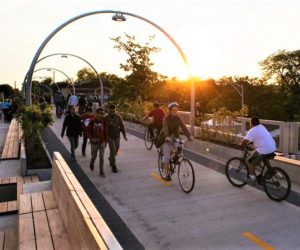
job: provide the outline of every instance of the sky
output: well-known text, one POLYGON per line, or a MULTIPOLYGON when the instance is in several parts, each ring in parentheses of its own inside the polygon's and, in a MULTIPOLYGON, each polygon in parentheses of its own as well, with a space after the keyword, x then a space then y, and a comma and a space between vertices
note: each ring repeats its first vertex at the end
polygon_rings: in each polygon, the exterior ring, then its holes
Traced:
MULTIPOLYGON (((98 72, 106 72, 124 76, 124 72, 120 70, 119 65, 127 60, 125 54, 114 49, 114 44, 110 38, 120 36, 124 36, 125 32, 130 35, 135 35, 138 41, 142 43, 147 41, 149 36, 156 35, 152 45, 161 48, 160 52, 151 57, 155 64, 153 70, 170 77, 176 76, 180 78, 186 77, 189 73, 202 79, 211 78, 219 78, 223 76, 261 76, 261 71, 258 63, 277 50, 298 50, 300 43, 300 34, 299 30, 300 22, 300 0, 294 0, 155 0, 25 0, 0 0, 0 84, 9 84, 20 88, 25 75, 38 48, 50 33, 66 21, 81 14, 99 10, 111 10, 128 12, 145 18, 155 23, 173 37, 186 56, 189 62, 189 68, 187 68, 175 47, 165 35, 152 25, 137 18, 126 16, 126 22, 115 22, 111 20, 112 14, 101 14, 85 17, 70 24, 60 31, 51 39, 42 52, 40 58, 55 53, 68 53, 77 55, 91 63, 98 72)), ((54 68, 62 71, 72 79, 75 79, 78 70, 89 65, 78 59, 53 56, 37 64, 35 69, 45 68, 54 68)), ((53 77, 53 73, 44 69, 34 73, 34 77, 53 77)), ((55 71, 55 81, 66 80, 64 75, 55 71)))

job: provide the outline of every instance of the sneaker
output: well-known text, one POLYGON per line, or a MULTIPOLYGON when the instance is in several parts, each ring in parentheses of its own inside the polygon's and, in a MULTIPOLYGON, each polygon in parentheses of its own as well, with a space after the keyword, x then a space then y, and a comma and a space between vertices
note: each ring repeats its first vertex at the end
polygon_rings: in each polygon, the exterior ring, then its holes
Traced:
POLYGON ((100 171, 100 177, 106 177, 105 173, 100 171))
POLYGON ((117 173, 118 171, 116 166, 112 166, 112 171, 113 173, 117 173))
POLYGON ((90 164, 90 168, 93 172, 94 168, 94 165, 92 164, 90 164))
POLYGON ((169 174, 165 179, 165 181, 172 181, 171 176, 169 174))
POLYGON ((255 175, 254 178, 250 176, 248 176, 247 181, 247 183, 251 185, 255 185, 256 183, 256 179, 255 175))

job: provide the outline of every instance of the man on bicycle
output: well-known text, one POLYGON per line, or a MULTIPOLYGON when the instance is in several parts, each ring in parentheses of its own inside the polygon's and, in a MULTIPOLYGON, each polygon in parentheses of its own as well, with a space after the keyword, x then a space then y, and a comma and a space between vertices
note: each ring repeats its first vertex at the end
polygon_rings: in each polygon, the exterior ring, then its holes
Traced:
POLYGON ((154 109, 150 111, 148 115, 143 118, 143 122, 144 121, 150 117, 154 118, 152 122, 148 124, 148 127, 151 138, 152 140, 155 136, 154 135, 154 129, 158 130, 157 131, 157 134, 159 134, 163 126, 163 120, 165 116, 165 112, 161 107, 160 109, 160 105, 158 102, 154 102, 153 107, 154 105, 154 109))
POLYGON ((191 142, 192 138, 192 137, 190 133, 180 117, 178 115, 178 110, 179 106, 177 102, 171 102, 168 106, 169 113, 165 117, 163 121, 163 127, 161 133, 163 133, 165 137, 165 142, 162 146, 163 154, 163 163, 164 171, 169 174, 167 174, 167 176, 166 180, 170 182, 171 178, 169 171, 170 152, 175 146, 172 139, 180 137, 179 136, 179 128, 181 128, 183 132, 188 138, 191 142))
POLYGON ((276 149, 276 145, 274 140, 270 133, 268 131, 264 126, 260 124, 259 118, 257 116, 253 116, 251 119, 251 124, 250 122, 251 127, 246 136, 242 141, 240 144, 242 147, 246 147, 248 143, 253 143, 255 149, 247 160, 246 162, 248 166, 249 172, 249 180, 253 181, 254 183, 255 179, 255 166, 260 164, 262 160, 264 160, 265 159, 267 155, 274 153, 276 149))

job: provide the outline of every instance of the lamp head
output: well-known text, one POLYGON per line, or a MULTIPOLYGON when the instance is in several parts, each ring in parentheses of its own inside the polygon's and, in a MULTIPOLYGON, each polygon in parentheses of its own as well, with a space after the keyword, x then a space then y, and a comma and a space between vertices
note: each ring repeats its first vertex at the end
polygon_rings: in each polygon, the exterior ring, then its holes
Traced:
POLYGON ((67 58, 69 57, 65 54, 64 54, 60 56, 62 57, 60 58, 67 58))
POLYGON ((113 21, 116 21, 121 22, 126 21, 126 17, 121 13, 116 13, 112 18, 113 21))

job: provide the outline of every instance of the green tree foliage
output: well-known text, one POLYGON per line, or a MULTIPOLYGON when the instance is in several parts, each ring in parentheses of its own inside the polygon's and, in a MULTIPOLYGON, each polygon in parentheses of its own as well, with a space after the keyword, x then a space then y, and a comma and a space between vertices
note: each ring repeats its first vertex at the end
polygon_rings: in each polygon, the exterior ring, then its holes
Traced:
POLYGON ((0 92, 4 93, 4 98, 11 98, 13 96, 14 90, 10 85, 6 84, 1 84, 0 87, 0 92))
POLYGON ((265 78, 273 83, 277 84, 281 87, 280 90, 284 92, 286 96, 286 99, 283 105, 285 109, 285 113, 289 115, 288 118, 290 120, 299 120, 300 116, 299 105, 300 107, 300 50, 292 51, 280 50, 275 53, 271 55, 261 62, 259 63, 262 67, 263 73, 265 78))
POLYGON ((119 37, 112 38, 110 39, 116 43, 115 47, 118 51, 122 51, 126 53, 128 57, 125 64, 120 63, 120 68, 126 72, 127 74, 124 80, 115 85, 113 91, 117 99, 126 96, 130 100, 134 101, 139 97, 143 100, 151 100, 155 98, 158 93, 158 89, 160 89, 164 83, 165 77, 151 70, 153 64, 150 58, 150 54, 157 53, 160 49, 156 47, 152 47, 150 44, 154 37, 155 36, 150 36, 148 42, 142 45, 137 41, 135 36, 131 36, 125 33, 125 38, 119 37))
POLYGON ((90 68, 86 68, 86 67, 82 69, 77 72, 77 78, 75 82, 75 84, 80 82, 83 81, 95 79, 97 79, 96 73, 90 68))

